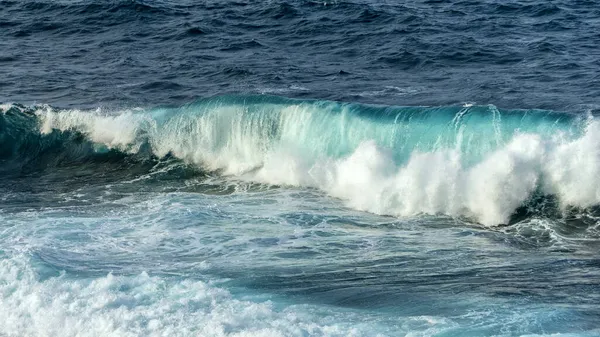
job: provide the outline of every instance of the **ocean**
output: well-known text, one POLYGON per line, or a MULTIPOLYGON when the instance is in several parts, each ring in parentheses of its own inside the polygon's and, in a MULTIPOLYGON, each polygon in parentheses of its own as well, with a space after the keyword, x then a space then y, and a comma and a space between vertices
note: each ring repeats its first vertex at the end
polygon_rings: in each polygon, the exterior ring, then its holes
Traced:
POLYGON ((600 2, 581 0, 418 0, 414 1, 360 0, 341 1, 277 0, 0 0, 0 336, 461 336, 600 336, 600 2))

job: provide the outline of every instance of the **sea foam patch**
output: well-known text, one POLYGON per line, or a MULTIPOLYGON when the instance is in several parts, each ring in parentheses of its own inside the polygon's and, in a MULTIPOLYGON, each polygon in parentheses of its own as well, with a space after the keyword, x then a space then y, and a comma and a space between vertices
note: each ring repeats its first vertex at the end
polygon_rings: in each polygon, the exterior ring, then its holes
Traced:
MULTIPOLYGON (((129 276, 119 276, 111 274, 97 278, 78 279, 63 272, 58 276, 40 280, 27 258, 22 256, 0 261, 0 323, 0 330, 4 336, 239 336, 359 336, 374 335, 365 326, 347 321, 334 322, 333 317, 322 317, 300 306, 277 308, 269 301, 256 302, 235 298, 226 290, 198 280, 182 279, 167 279, 145 273, 129 276)), ((385 336, 376 332, 376 336, 385 336)))

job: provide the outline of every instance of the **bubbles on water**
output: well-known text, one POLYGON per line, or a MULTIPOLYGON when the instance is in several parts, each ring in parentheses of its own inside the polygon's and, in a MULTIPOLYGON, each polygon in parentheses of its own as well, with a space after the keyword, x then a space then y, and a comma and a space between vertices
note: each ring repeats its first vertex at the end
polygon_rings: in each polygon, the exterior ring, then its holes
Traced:
POLYGON ((277 308, 269 301, 236 300, 228 291, 201 281, 151 276, 144 272, 130 276, 120 276, 111 274, 93 279, 75 278, 65 273, 41 281, 26 257, 21 256, 0 260, 0 314, 3 318, 0 322, 0 330, 8 336, 108 336, 161 336, 167 334, 173 336, 357 336, 372 335, 373 327, 369 329, 353 320, 357 315, 352 313, 334 323, 331 318, 322 317, 330 312, 295 306, 277 308))

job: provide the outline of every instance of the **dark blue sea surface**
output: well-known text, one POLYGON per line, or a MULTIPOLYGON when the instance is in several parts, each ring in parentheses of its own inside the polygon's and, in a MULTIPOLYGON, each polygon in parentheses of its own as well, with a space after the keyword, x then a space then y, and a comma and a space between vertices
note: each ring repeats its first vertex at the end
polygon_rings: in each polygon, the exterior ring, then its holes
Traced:
POLYGON ((514 108, 576 109, 583 104, 596 106, 600 90, 598 71, 600 64, 600 9, 596 1, 434 1, 96 1, 1 1, 0 9, 0 101, 50 104, 65 107, 96 107, 100 105, 145 105, 186 103, 196 98, 227 93, 275 94, 291 97, 402 105, 441 105, 471 102, 514 108))
POLYGON ((0 336, 600 336, 600 4, 594 1, 482 1, 440 0, 418 1, 0 1, 0 336))

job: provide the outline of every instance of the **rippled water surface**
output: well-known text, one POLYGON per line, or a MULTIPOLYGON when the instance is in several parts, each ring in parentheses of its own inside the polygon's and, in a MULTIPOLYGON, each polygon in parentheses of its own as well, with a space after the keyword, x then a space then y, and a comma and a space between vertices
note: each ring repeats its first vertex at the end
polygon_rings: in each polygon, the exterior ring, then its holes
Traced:
POLYGON ((600 92, 600 5, 593 1, 208 1, 0 1, 0 336, 600 336, 600 122, 597 117, 600 92))
POLYGON ((0 13, 0 101, 44 103, 63 106, 133 105, 184 103, 198 97, 227 93, 265 93, 289 96, 391 104, 434 105, 474 102, 516 108, 569 108, 596 103, 600 85, 598 77, 600 9, 594 1, 252 1, 3 1, 0 13))

